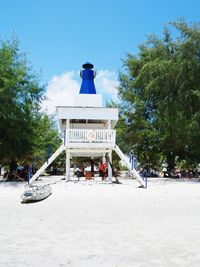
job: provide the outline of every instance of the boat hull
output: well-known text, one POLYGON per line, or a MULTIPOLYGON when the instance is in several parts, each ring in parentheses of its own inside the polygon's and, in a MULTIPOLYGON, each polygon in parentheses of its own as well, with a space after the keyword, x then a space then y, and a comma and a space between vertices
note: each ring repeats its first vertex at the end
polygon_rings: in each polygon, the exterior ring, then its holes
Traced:
POLYGON ((48 185, 31 185, 28 190, 26 190, 22 193, 21 198, 23 203, 27 203, 40 201, 45 199, 50 196, 52 192, 51 191, 51 187, 48 185))

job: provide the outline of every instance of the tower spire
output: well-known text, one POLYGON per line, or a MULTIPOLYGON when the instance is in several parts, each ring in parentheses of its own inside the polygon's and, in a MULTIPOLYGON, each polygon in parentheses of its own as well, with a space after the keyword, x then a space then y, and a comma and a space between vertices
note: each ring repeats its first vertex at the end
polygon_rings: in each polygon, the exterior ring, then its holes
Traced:
POLYGON ((96 94, 96 91, 94 83, 95 73, 93 70, 93 64, 86 62, 88 63, 86 63, 82 65, 83 69, 80 73, 81 79, 82 77, 82 82, 81 87, 79 93, 80 94, 96 94))

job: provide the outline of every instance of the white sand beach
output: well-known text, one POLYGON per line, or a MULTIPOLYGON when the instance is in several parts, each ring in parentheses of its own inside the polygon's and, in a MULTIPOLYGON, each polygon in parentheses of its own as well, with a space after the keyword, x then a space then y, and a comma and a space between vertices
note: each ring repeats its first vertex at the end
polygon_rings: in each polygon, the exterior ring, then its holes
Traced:
POLYGON ((105 184, 91 181, 71 182, 67 183, 59 177, 42 178, 42 183, 52 183, 52 196, 42 201, 30 204, 21 204, 20 196, 24 189, 25 183, 0 183, 0 267, 8 267, 41 267, 67 266, 74 267, 129 267, 182 266, 200 267, 200 183, 196 180, 174 180, 153 178, 149 180, 148 189, 139 189, 136 180, 121 180, 122 184, 105 184))

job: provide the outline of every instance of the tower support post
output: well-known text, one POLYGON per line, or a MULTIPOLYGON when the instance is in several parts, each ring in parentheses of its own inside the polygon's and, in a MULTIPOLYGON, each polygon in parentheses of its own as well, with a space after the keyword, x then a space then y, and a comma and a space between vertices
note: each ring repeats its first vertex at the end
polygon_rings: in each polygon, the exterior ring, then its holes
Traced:
POLYGON ((66 150, 66 181, 68 182, 70 179, 70 152, 66 150))
POLYGON ((111 168, 112 160, 112 150, 110 150, 108 156, 108 160, 107 164, 108 170, 108 181, 111 182, 112 182, 112 166, 111 168))

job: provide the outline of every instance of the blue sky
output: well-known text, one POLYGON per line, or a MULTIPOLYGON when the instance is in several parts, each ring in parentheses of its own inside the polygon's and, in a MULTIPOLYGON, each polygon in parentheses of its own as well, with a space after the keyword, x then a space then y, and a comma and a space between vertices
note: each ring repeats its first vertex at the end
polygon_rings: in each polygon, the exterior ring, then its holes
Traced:
POLYGON ((158 0, 143 0, 139 1, 131 0, 81 0, 0 0, 0 16, 1 20, 0 27, 0 39, 10 39, 14 32, 19 39, 20 43, 20 50, 27 53, 28 58, 31 62, 34 69, 38 73, 41 69, 41 79, 43 83, 52 84, 52 79, 62 79, 65 75, 73 81, 80 83, 77 72, 81 69, 81 65, 87 61, 93 63, 96 69, 101 71, 101 78, 103 74, 108 75, 108 84, 116 85, 118 73, 122 68, 122 59, 125 59, 127 53, 137 54, 139 44, 145 41, 147 34, 155 33, 160 35, 164 26, 171 20, 175 20, 180 17, 185 17, 188 23, 200 21, 200 1, 196 0, 170 0, 166 1, 158 0))

